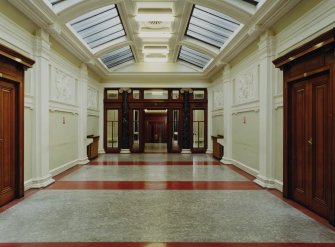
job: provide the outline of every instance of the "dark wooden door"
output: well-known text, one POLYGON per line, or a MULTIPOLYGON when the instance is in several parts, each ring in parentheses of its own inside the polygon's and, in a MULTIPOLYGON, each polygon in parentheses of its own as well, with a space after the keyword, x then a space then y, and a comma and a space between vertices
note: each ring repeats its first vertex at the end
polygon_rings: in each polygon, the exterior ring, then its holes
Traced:
POLYGON ((145 142, 148 143, 167 143, 167 114, 146 114, 145 119, 145 142))
POLYGON ((289 141, 290 147, 289 149, 290 189, 291 198, 326 218, 329 212, 330 192, 330 158, 330 152, 328 143, 331 143, 329 128, 331 114, 329 92, 329 79, 328 75, 320 75, 312 78, 306 79, 293 84, 289 90, 289 112, 290 116, 289 125, 289 141))
POLYGON ((13 200, 16 196, 16 190, 17 192, 16 183, 17 169, 15 151, 16 153, 16 129, 15 131, 17 113, 16 104, 16 90, 14 85, 0 80, 0 206, 5 204, 13 200))

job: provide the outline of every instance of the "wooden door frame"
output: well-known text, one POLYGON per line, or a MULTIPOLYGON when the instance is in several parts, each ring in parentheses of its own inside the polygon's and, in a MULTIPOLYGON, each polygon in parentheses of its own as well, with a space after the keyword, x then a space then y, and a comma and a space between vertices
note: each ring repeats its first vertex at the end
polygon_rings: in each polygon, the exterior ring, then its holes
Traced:
POLYGON ((15 197, 20 198, 24 196, 24 71, 29 68, 31 68, 35 61, 7 47, 0 44, 0 78, 5 81, 9 83, 14 85, 16 89, 16 99, 17 104, 16 109, 16 118, 15 131, 16 145, 15 149, 16 161, 15 167, 16 171, 15 178, 15 197))
POLYGON ((208 145, 208 128, 207 123, 208 125, 207 112, 207 107, 201 106, 199 106, 191 104, 190 111, 190 142, 192 153, 202 153, 206 152, 208 145), (194 148, 193 145, 193 111, 196 110, 204 110, 204 147, 202 148, 194 148))
MULTIPOLYGON (((318 74, 325 73, 329 73, 329 85, 330 89, 329 100, 332 111, 331 123, 335 122, 335 58, 334 54, 335 48, 335 27, 329 31, 323 34, 303 45, 274 60, 273 62, 276 67, 284 71, 283 86, 283 106, 284 116, 283 149, 284 153, 283 160, 283 193, 284 197, 291 198, 290 189, 290 178, 289 159, 290 159, 288 150, 290 145, 289 140, 289 123, 290 119, 289 112, 289 86, 300 79, 304 79, 318 74), (298 64, 305 61, 314 61, 307 67, 301 65, 300 69, 291 70, 298 64), (323 59, 318 59, 318 55, 323 59)), ((334 152, 331 152, 329 158, 331 167, 329 176, 334 179, 329 181, 329 198, 330 206, 328 219, 331 224, 335 225, 335 157, 334 152)), ((335 149, 335 127, 331 126, 329 134, 332 140, 329 144, 330 151, 335 149)))
POLYGON ((118 106, 107 104, 105 104, 104 111, 104 148, 107 153, 116 153, 120 152, 121 148, 120 149, 121 145, 122 118, 122 112, 121 114, 122 109, 118 106), (107 146, 107 111, 110 110, 118 110, 118 147, 116 148, 111 148, 107 146))

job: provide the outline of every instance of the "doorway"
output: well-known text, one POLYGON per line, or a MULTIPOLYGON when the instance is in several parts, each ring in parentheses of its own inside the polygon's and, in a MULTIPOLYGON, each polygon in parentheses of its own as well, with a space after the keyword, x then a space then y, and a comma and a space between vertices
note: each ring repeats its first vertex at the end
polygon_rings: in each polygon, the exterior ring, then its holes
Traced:
POLYGON ((151 110, 145 109, 144 112, 144 123, 145 141, 144 152, 167 152, 167 123, 168 109, 151 110))
POLYGON ((289 155, 290 171, 289 188, 292 199, 304 205, 322 216, 327 218, 329 211, 329 197, 331 190, 329 173, 331 175, 329 142, 331 144, 330 125, 331 108, 329 103, 330 97, 329 78, 328 74, 324 74, 301 80, 291 85, 289 89, 289 136, 289 155))

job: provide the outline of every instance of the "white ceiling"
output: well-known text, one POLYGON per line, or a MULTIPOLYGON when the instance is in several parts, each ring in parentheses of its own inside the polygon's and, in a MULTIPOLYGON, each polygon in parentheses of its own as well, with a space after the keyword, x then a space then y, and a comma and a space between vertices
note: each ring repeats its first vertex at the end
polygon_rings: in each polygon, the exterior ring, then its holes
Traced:
POLYGON ((159 75, 187 75, 199 78, 210 78, 243 49, 294 6, 299 0, 178 0, 163 0, 159 1, 147 0, 8 0, 37 24, 48 31, 52 36, 66 47, 76 56, 102 77, 120 76, 125 75, 135 77, 152 73, 159 75), (159 21, 159 14, 172 15, 172 20, 159 21), (139 14, 147 14, 149 21, 138 21, 139 14), (218 41, 215 46, 206 38, 213 35, 218 41), (165 62, 155 62, 160 58, 166 58, 165 62), (151 33, 155 33, 156 37, 145 37, 151 33), (189 23, 192 13, 195 17, 191 21, 191 26, 189 23), (101 38, 102 33, 108 35, 101 38), (207 23, 212 21, 212 25, 207 23), (157 35, 157 31, 162 33, 157 35))

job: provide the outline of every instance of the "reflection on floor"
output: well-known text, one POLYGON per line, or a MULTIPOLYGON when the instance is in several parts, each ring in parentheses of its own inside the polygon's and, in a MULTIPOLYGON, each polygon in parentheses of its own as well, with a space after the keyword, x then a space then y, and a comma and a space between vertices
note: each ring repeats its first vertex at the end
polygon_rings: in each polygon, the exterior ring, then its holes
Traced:
POLYGON ((145 143, 144 152, 147 153, 167 153, 167 143, 145 143))
POLYGON ((23 200, 0 209, 0 247, 52 247, 56 246, 75 247, 227 247, 329 246, 335 246, 335 230, 320 218, 292 202, 288 202, 280 197, 279 193, 263 189, 254 183, 251 176, 230 165, 222 165, 210 156, 202 154, 192 155, 168 154, 105 154, 86 165, 79 165, 56 177, 56 182, 45 189, 32 193, 23 200))

